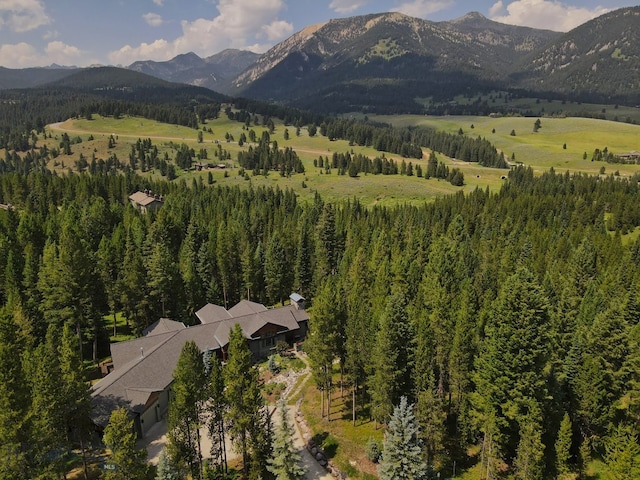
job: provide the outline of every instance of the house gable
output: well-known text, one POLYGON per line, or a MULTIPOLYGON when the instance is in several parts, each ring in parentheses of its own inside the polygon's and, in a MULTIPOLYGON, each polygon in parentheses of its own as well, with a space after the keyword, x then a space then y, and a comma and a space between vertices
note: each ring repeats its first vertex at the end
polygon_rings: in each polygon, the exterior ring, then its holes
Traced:
POLYGON ((184 345, 187 341, 194 341, 202 353, 209 350, 220 352, 221 357, 229 341, 229 334, 236 324, 240 324, 255 359, 268 355, 279 340, 291 342, 306 336, 307 313, 291 305, 270 309, 254 302, 243 301, 229 310, 213 305, 207 305, 198 311, 201 324, 189 327, 164 319, 151 326, 146 337, 110 345, 115 369, 93 386, 92 397, 93 410, 92 417, 96 425, 105 426, 112 410, 125 405, 133 414, 138 415, 138 431, 144 435, 154 418, 159 419, 161 415, 154 410, 164 410, 169 397, 168 392, 173 381, 173 373, 184 345), (168 330, 162 333, 154 333, 161 330, 168 330))

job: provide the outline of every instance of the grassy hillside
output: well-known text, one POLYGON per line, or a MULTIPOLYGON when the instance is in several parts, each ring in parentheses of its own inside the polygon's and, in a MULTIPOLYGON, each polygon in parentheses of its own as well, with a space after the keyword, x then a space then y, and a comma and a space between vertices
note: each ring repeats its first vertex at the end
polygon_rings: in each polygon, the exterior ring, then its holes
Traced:
MULTIPOLYGON (((311 138, 304 128, 298 138, 295 134, 295 127, 278 124, 270 139, 277 141, 280 148, 290 147, 295 150, 304 163, 306 173, 283 177, 277 172, 272 172, 267 176, 250 176, 248 181, 240 174, 236 159, 238 150, 248 148, 248 143, 239 148, 237 141, 243 131, 243 124, 222 118, 206 123, 202 143, 197 142, 198 132, 193 129, 160 123, 140 118, 126 118, 119 120, 94 116, 93 120, 70 120, 49 127, 53 135, 49 146, 56 146, 63 131, 73 137, 81 136, 83 142, 72 146, 72 155, 61 155, 49 166, 61 171, 73 166, 81 153, 89 160, 94 153, 97 158, 107 159, 114 152, 123 163, 127 161, 133 143, 139 138, 151 138, 153 144, 157 145, 161 156, 166 152, 172 160, 178 146, 185 142, 197 152, 202 148, 208 149, 208 162, 219 163, 213 153, 219 146, 231 154, 231 168, 225 171, 219 170, 192 171, 179 173, 180 177, 188 181, 200 177, 205 182, 210 171, 218 184, 231 185, 237 184, 272 185, 295 190, 302 200, 311 200, 317 190, 327 199, 357 198, 366 205, 384 204, 389 205, 408 202, 417 203, 460 190, 445 181, 404 176, 360 175, 357 179, 338 175, 336 169, 327 174, 322 169, 314 167, 314 161, 321 156, 331 158, 334 152, 354 152, 373 157, 383 154, 371 148, 350 146, 347 141, 331 141, 319 135, 311 138), (116 148, 107 149, 108 138, 112 134, 117 138, 116 148), (225 138, 228 132, 236 141, 227 142, 225 138), (289 129, 289 140, 284 139, 284 129, 289 129), (95 138, 91 141, 87 140, 91 135, 95 138), (207 132, 210 127, 213 133, 207 132)), ((470 177, 464 189, 469 190, 478 185, 495 187, 500 184, 504 170, 484 168, 474 165, 465 168, 465 174, 470 177)), ((265 128, 261 126, 253 126, 258 138, 265 128)), ((418 164, 426 165, 426 157, 422 160, 411 159, 414 166, 418 164)), ((402 161, 401 157, 386 153, 386 157, 402 161)))
POLYGON ((558 171, 578 171, 595 174, 604 166, 608 174, 618 170, 621 175, 632 175, 640 170, 640 166, 601 163, 591 161, 594 150, 606 148, 615 153, 627 153, 632 150, 640 150, 640 126, 602 120, 570 117, 566 118, 540 118, 541 127, 536 134, 533 130, 537 117, 507 117, 499 118, 468 116, 434 117, 404 116, 390 117, 370 117, 374 120, 392 123, 397 126, 419 125, 432 127, 450 132, 458 132, 461 128, 466 135, 483 136, 493 143, 508 156, 515 154, 515 160, 531 166, 538 173, 545 171, 552 167, 558 171), (582 159, 586 151, 587 159, 582 159), (515 136, 510 135, 513 129, 515 136))
MULTIPOLYGON (((197 143, 198 130, 132 117, 117 120, 94 116, 94 120, 69 120, 49 127, 55 138, 48 140, 50 146, 57 146, 61 132, 66 131, 71 137, 80 136, 84 141, 73 146, 71 156, 58 156, 55 168, 61 171, 73 166, 81 153, 88 159, 92 157, 107 159, 114 152, 122 162, 127 162, 132 145, 139 138, 150 138, 162 156, 165 151, 172 160, 182 142, 195 150, 207 149, 209 163, 219 163, 213 152, 220 148, 229 152, 231 159, 228 170, 177 172, 186 181, 201 178, 205 182, 210 171, 218 184, 277 185, 281 188, 291 188, 304 200, 311 200, 316 191, 328 199, 358 198, 365 205, 417 203, 461 190, 445 181, 397 175, 390 176, 361 174, 358 178, 340 175, 333 169, 329 175, 313 164, 321 156, 330 158, 334 152, 362 153, 372 158, 382 154, 371 148, 350 146, 346 140, 331 141, 319 135, 311 138, 305 128, 296 136, 295 127, 278 124, 270 139, 277 141, 280 148, 292 147, 305 165, 305 174, 282 177, 278 172, 246 178, 240 175, 236 159, 238 150, 248 148, 248 143, 241 147, 236 143, 243 131, 243 124, 223 118, 210 121, 204 125, 203 142, 197 143), (118 138, 114 149, 107 149, 110 134, 118 138), (289 140, 284 139, 285 128, 289 130, 289 140), (235 141, 225 141, 227 133, 233 137, 235 141)), ((400 126, 423 125, 451 132, 462 130, 465 134, 486 137, 509 156, 515 153, 515 160, 531 166, 538 174, 552 167, 559 171, 581 171, 596 175, 604 165, 606 172, 628 176, 640 170, 640 166, 609 164, 590 161, 594 150, 606 147, 617 154, 640 149, 640 126, 583 118, 541 118, 542 126, 537 133, 533 132, 535 117, 445 117, 395 116, 370 118, 400 126), (582 159, 586 151, 588 160, 582 159)), ((506 170, 487 168, 439 156, 446 164, 461 168, 465 176, 464 192, 479 188, 498 189, 502 183, 506 170)), ((426 154, 423 160, 405 159, 416 165, 426 166, 426 154)), ((266 127, 252 126, 258 138, 266 127)), ((400 156, 386 153, 387 157, 402 163, 400 156)))

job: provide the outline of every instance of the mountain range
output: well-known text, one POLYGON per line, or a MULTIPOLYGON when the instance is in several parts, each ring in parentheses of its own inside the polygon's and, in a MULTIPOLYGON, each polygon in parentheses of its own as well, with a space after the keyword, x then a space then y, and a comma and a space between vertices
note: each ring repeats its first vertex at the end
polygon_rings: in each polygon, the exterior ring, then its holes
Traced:
POLYGON ((208 88, 215 91, 224 92, 228 90, 231 83, 240 73, 256 62, 260 55, 252 52, 233 49, 228 49, 204 59, 192 52, 185 54, 179 55, 168 61, 163 62, 145 61, 138 61, 130 65, 128 69, 154 76, 170 82, 184 83, 208 88))
MULTIPOLYGON (((126 69, 172 82, 200 86, 234 97, 240 96, 281 103, 322 112, 367 111, 392 113, 419 112, 430 102, 448 101, 460 94, 470 95, 494 90, 519 90, 541 95, 604 103, 640 104, 640 6, 613 11, 586 23, 565 34, 551 31, 503 24, 491 21, 475 11, 453 21, 433 22, 396 13, 382 13, 338 19, 306 27, 261 55, 239 50, 227 50, 206 58, 188 52, 165 62, 137 61, 126 69)), ((32 87, 74 76, 83 70, 57 68, 14 70, 0 68, 0 89, 32 87)))

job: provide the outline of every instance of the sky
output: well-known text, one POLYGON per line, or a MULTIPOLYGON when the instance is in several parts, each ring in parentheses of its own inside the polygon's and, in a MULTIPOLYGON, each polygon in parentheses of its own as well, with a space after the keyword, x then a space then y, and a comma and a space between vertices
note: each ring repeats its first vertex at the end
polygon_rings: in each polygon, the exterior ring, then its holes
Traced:
POLYGON ((204 58, 228 48, 243 49, 261 53, 307 26, 332 19, 372 13, 395 11, 432 21, 452 20, 474 10, 498 22, 565 32, 608 11, 635 4, 624 0, 0 0, 0 66, 8 68, 23 68, 56 64, 68 66, 113 65, 127 66, 138 60, 166 61, 179 54, 193 52, 204 58))

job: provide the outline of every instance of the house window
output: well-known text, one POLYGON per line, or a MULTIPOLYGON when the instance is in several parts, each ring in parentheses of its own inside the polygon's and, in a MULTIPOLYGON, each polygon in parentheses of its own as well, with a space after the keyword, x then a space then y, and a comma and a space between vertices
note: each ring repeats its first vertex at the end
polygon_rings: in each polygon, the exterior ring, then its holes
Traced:
POLYGON ((265 332, 264 336, 262 338, 262 346, 265 348, 269 348, 274 347, 276 343, 275 340, 275 335, 273 331, 267 331, 269 332, 265 332))

